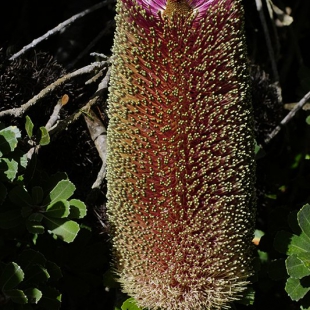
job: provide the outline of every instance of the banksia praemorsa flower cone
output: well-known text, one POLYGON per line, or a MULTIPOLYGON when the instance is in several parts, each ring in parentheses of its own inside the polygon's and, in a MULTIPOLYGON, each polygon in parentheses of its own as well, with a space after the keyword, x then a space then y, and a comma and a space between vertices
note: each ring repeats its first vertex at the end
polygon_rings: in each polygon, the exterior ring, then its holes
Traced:
POLYGON ((251 108, 248 96, 248 81, 243 31, 243 13, 240 0, 119 0, 117 6, 116 31, 109 101, 108 154, 107 167, 108 193, 108 214, 111 225, 116 269, 124 291, 133 297, 142 308, 167 310, 195 310, 228 308, 230 302, 239 298, 246 285, 249 277, 254 220, 254 161, 251 108))

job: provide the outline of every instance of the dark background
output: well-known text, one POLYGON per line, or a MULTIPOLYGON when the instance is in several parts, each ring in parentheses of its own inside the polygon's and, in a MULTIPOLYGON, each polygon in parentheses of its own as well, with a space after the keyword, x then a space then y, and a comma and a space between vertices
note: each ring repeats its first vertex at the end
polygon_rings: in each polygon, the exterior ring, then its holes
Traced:
MULTIPOLYGON (((308 48, 310 33, 310 23, 309 19, 310 5, 309 1, 297 0, 274 0, 273 3, 285 13, 287 7, 294 20, 290 27, 273 27, 267 12, 265 12, 280 78, 284 102, 289 102, 299 99, 308 90, 307 85, 309 78, 309 68, 310 64, 308 48)), ((18 51, 25 45, 30 43, 34 39, 39 37, 63 21, 75 14, 99 2, 94 0, 64 1, 13 0, 1 5, 0 14, 0 44, 8 56, 18 51)), ((89 44, 103 28, 107 27, 108 21, 112 21, 114 16, 114 2, 110 1, 107 6, 83 18, 71 26, 63 33, 50 37, 47 41, 40 43, 37 49, 46 51, 55 56, 59 62, 66 64, 71 60, 89 44)), ((255 0, 243 0, 245 9, 247 40, 251 62, 259 65, 270 74, 271 68, 264 35, 256 8, 255 0)), ((113 25, 112 28, 92 50, 110 55, 113 41, 113 25)), ((277 19, 276 14, 272 18, 277 19)), ((84 59, 85 64, 88 59, 84 59)))

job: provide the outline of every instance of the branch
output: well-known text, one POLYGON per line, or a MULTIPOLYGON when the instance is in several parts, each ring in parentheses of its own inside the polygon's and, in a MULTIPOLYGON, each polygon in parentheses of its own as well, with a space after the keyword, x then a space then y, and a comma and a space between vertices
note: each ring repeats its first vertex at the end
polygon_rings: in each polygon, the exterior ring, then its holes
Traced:
POLYGON ((272 69, 275 81, 279 81, 279 76, 276 64, 274 52, 271 41, 269 33, 268 28, 263 10, 262 0, 255 0, 257 9, 261 22, 263 29, 266 42, 271 62, 272 69))
POLYGON ((58 122, 57 126, 52 128, 50 132, 50 135, 56 135, 63 130, 64 130, 71 124, 77 120, 78 120, 81 115, 85 113, 86 114, 90 111, 91 107, 95 104, 100 97, 100 95, 103 90, 108 88, 108 84, 110 75, 110 71, 111 69, 109 68, 106 74, 106 75, 99 84, 97 90, 95 94, 85 105, 85 106, 78 110, 73 114, 68 117, 64 120, 58 122))
MULTIPOLYGON (((60 111, 63 106, 67 104, 69 100, 69 96, 66 94, 60 98, 54 108, 53 112, 46 125, 45 124, 45 128, 49 131, 50 131, 52 127, 57 121, 58 120, 60 111)), ((41 144, 36 144, 34 141, 30 140, 29 143, 34 146, 32 148, 31 147, 27 153, 27 159, 30 160, 35 152, 37 154, 41 146, 39 145, 41 144)))
POLYGON ((75 77, 83 74, 87 74, 93 72, 96 68, 100 69, 105 68, 107 64, 106 60, 101 62, 95 62, 87 66, 77 70, 62 77, 56 81, 45 88, 27 102, 19 107, 20 108, 14 108, 10 109, 0 112, 0 118, 7 115, 10 115, 17 118, 17 117, 21 117, 26 111, 44 97, 49 94, 57 87, 71 79, 75 77))
POLYGON ((310 98, 310 92, 308 92, 295 106, 280 123, 272 132, 265 141, 266 144, 270 142, 279 132, 283 126, 289 122, 295 115, 307 102, 310 98))
POLYGON ((107 232, 108 227, 107 226, 102 220, 102 218, 96 210, 96 209, 93 208, 93 212, 94 212, 97 218, 97 219, 101 225, 105 232, 106 230, 107 232))
POLYGON ((105 144, 106 136, 106 129, 102 122, 92 110, 91 110, 87 113, 89 114, 84 114, 84 118, 90 133, 91 137, 94 142, 97 149, 100 157, 104 162, 106 159, 106 154, 105 149, 102 148, 102 145, 105 144))
POLYGON ((9 60, 13 60, 17 58, 28 50, 33 48, 41 42, 47 39, 51 36, 63 30, 70 25, 70 24, 92 12, 101 8, 107 5, 109 1, 105 0, 83 11, 73 16, 67 20, 61 23, 57 26, 54 28, 50 30, 42 36, 34 40, 29 44, 25 46, 18 52, 12 55, 9 59, 9 60))
POLYGON ((263 10, 263 7, 262 0, 255 0, 257 9, 262 26, 266 42, 269 55, 271 63, 271 66, 275 83, 274 84, 277 90, 279 101, 282 102, 282 91, 280 85, 279 79, 279 75, 276 63, 274 50, 272 45, 271 40, 269 33, 267 24, 263 10))
POLYGON ((89 115, 84 115, 84 119, 88 128, 91 138, 93 141, 95 145, 99 155, 102 161, 102 166, 99 172, 96 180, 92 187, 92 189, 97 188, 99 188, 105 176, 106 156, 106 151, 107 153, 106 146, 107 142, 106 129, 102 122, 100 120, 91 109, 88 114, 89 115))
MULTIPOLYGON (((89 110, 88 114, 84 114, 84 119, 88 128, 91 137, 95 145, 99 155, 102 161, 102 165, 100 170, 95 181, 92 186, 92 189, 99 188, 101 185, 105 177, 106 171, 107 144, 107 140, 106 129, 104 125, 92 110, 89 110)), ((110 75, 110 69, 98 87, 98 91, 107 88, 110 75)))
POLYGON ((60 111, 63 106, 67 104, 69 100, 69 97, 66 93, 62 98, 58 100, 57 104, 55 106, 52 114, 50 118, 45 126, 48 131, 50 131, 53 126, 57 121, 58 120, 60 111))

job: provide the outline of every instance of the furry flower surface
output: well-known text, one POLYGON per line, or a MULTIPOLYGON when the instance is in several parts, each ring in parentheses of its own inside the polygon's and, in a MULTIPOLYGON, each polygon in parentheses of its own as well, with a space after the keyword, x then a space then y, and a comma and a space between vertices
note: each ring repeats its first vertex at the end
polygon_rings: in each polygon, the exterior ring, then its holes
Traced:
POLYGON ((107 173, 108 189, 108 215, 110 220, 116 270, 124 291, 134 298, 140 307, 165 310, 199 310, 228 308, 231 301, 238 299, 245 288, 250 271, 251 253, 254 222, 254 150, 252 113, 248 93, 248 81, 243 30, 243 12, 240 0, 118 0, 112 71, 110 82, 107 173))

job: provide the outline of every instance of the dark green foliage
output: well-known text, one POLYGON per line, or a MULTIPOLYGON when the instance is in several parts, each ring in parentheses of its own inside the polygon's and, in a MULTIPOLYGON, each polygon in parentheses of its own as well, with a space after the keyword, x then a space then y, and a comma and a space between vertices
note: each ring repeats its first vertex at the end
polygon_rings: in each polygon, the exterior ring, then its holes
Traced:
POLYGON ((298 222, 298 227, 293 223, 293 227, 297 234, 285 231, 279 231, 276 235, 274 243, 275 249, 284 254, 288 255, 285 264, 288 277, 286 281, 285 290, 292 300, 299 301, 303 309, 308 309, 310 305, 306 295, 310 290, 310 205, 306 204, 298 213, 296 218, 296 212, 290 217, 291 223, 294 218, 298 222))
POLYGON ((137 306, 136 305, 133 298, 130 298, 125 301, 124 302, 121 307, 121 310, 142 310, 137 306))
MULTIPOLYGON (((1 141, 0 148, 0 161, 1 169, 0 174, 1 182, 0 227, 1 270, 0 275, 0 305, 5 309, 13 309, 15 304, 21 305, 28 304, 40 305, 43 309, 59 309, 61 297, 61 293, 50 285, 51 281, 58 280, 61 276, 61 272, 58 266, 52 262, 48 262, 42 253, 31 249, 35 244, 39 233, 44 233, 48 225, 44 225, 44 220, 48 222, 53 217, 47 212, 53 202, 68 196, 60 195, 49 203, 42 203, 42 199, 38 198, 38 188, 31 188, 32 195, 28 193, 23 175, 23 173, 27 167, 26 155, 18 150, 17 145, 21 134, 18 128, 11 126, 0 130, 1 141), (47 307, 44 306, 44 299, 51 299, 51 304, 47 307)), ((61 224, 54 228, 60 230, 57 235, 67 241, 74 240, 66 235, 71 234, 76 235, 77 231, 71 230, 63 231, 63 225, 61 224)), ((47 190, 45 194, 49 198, 52 193, 47 190)), ((29 126, 28 131, 31 137, 32 131, 29 126)), ((43 199, 44 192, 41 188, 42 197, 43 199)))
MULTIPOLYGON (((53 310, 60 309, 62 297, 62 290, 67 290, 69 286, 74 295, 78 289, 80 294, 91 289, 91 285, 100 285, 101 276, 93 274, 92 269, 101 268, 106 261, 105 255, 106 249, 102 244, 91 242, 91 229, 80 224, 80 220, 86 216, 87 212, 85 203, 80 200, 72 198, 76 188, 65 173, 59 173, 49 176, 36 168, 32 161, 37 161, 37 153, 27 152, 32 155, 31 160, 27 160, 27 155, 19 149, 18 144, 21 137, 20 131, 16 126, 2 127, 0 131, 0 309, 42 309, 53 310), (69 261, 71 265, 68 271, 65 267, 69 261), (64 247, 66 243, 71 243, 73 247, 64 247), (59 287, 59 281, 64 283, 59 287)), ((45 128, 41 127, 35 135, 33 131, 34 127, 30 118, 26 116, 26 130, 33 149, 45 145, 49 142, 49 135, 45 128)))

